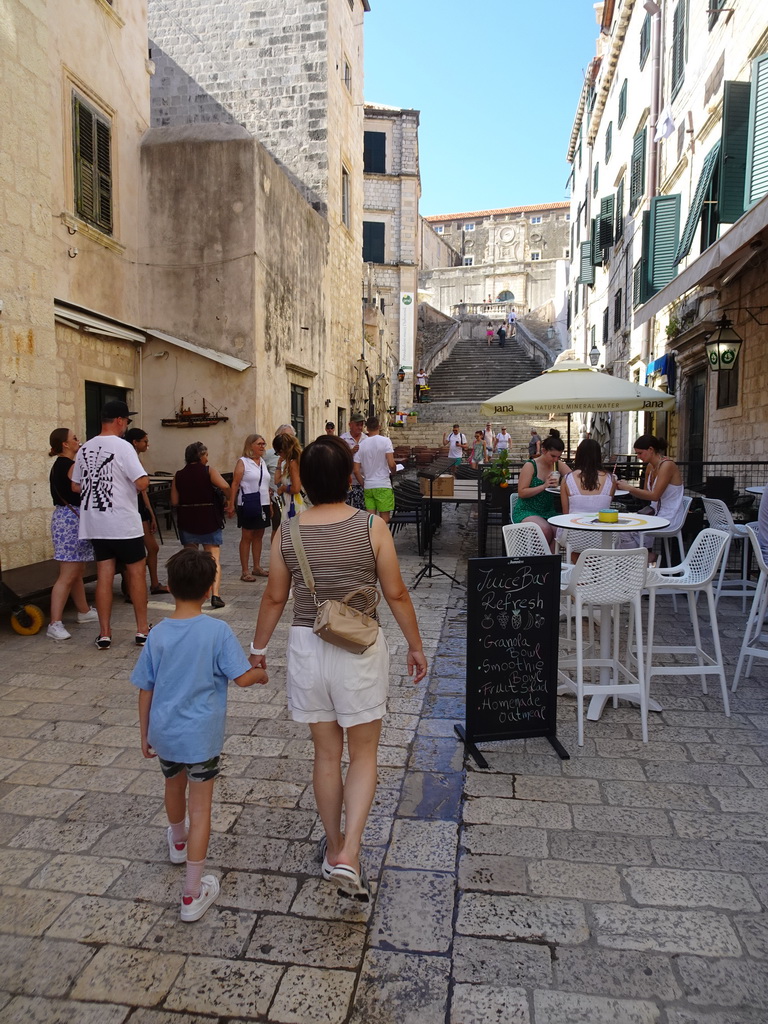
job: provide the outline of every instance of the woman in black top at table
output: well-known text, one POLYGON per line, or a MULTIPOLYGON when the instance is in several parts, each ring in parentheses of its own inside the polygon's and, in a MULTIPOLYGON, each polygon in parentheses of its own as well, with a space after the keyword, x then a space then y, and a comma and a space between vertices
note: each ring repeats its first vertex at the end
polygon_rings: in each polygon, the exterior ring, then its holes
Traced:
POLYGON ((62 616, 67 600, 70 594, 78 612, 77 623, 97 621, 97 611, 90 607, 85 595, 83 576, 86 563, 92 561, 94 556, 90 541, 79 539, 79 510, 81 495, 71 489, 71 475, 80 442, 70 428, 57 428, 50 434, 50 456, 55 458, 49 478, 51 496, 54 507, 51 528, 55 560, 59 562, 59 574, 51 593, 51 619, 46 635, 55 640, 67 640, 72 636, 63 625, 62 616))

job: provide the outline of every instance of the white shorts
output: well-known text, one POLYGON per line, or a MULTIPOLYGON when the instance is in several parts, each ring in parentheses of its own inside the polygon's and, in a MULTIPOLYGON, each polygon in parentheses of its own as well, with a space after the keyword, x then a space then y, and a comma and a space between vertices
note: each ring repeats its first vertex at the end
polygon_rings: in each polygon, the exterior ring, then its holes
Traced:
POLYGON ((288 706, 294 721, 309 723, 336 721, 343 729, 384 718, 389 685, 389 649, 381 628, 374 645, 361 655, 351 653, 326 642, 316 635, 310 627, 292 626, 289 631, 287 658, 287 692, 288 706))

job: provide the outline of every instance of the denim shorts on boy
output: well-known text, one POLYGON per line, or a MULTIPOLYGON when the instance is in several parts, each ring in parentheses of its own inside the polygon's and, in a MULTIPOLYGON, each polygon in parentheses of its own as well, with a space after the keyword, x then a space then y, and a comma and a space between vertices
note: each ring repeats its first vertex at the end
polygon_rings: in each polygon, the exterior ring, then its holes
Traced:
POLYGON ((291 626, 289 632, 286 672, 288 706, 294 721, 311 723, 336 721, 343 729, 384 718, 389 685, 389 649, 383 633, 380 629, 376 642, 362 654, 354 654, 327 643, 306 626, 291 626))
POLYGON ((373 488, 366 488, 364 492, 365 507, 367 511, 383 512, 394 511, 395 506, 394 499, 394 490, 390 487, 375 487, 373 488))
POLYGON ((158 758, 163 776, 167 779, 172 779, 185 769, 187 778, 191 782, 204 782, 216 778, 220 772, 220 754, 201 763, 192 764, 168 761, 158 758))
POLYGON ((112 560, 128 565, 138 562, 146 558, 146 552, 143 533, 140 537, 125 539, 91 539, 96 562, 112 560))

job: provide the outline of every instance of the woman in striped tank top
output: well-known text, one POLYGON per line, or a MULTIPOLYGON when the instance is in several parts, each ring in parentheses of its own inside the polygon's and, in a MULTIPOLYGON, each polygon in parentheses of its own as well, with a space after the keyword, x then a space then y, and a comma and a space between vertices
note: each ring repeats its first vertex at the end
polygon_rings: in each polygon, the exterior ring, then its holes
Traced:
MULTIPOLYGON (((266 668, 266 646, 283 612, 292 585, 295 597, 286 668, 288 705, 294 721, 308 722, 315 750, 313 787, 325 834, 321 843, 322 875, 342 892, 367 903, 371 895, 360 858, 362 836, 376 789, 378 744, 388 691, 389 651, 381 629, 375 644, 360 656, 328 644, 313 633, 316 610, 293 549, 288 522, 284 522, 272 546, 269 580, 261 602, 250 658, 252 666, 266 668), (341 764, 345 730, 350 766, 343 781, 341 764), (345 832, 341 831, 342 807, 345 815, 345 832)), ((375 587, 377 582, 408 644, 407 669, 416 684, 426 676, 427 666, 412 601, 401 575, 391 533, 381 518, 345 504, 353 466, 348 444, 333 436, 321 436, 303 451, 300 462, 301 483, 313 505, 300 517, 300 533, 320 600, 341 599, 358 587, 375 587)))

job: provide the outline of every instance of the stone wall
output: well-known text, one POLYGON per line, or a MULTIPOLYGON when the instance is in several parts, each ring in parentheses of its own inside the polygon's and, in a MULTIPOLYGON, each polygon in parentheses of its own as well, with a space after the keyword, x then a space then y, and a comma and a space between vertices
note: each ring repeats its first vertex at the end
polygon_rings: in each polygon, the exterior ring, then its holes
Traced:
POLYGON ((0 219, 2 223, 2 244, 0 248, 0 296, 4 305, 0 314, 0 400, 2 435, 0 505, 3 527, 0 536, 0 560, 6 569, 52 556, 48 525, 50 518, 48 435, 58 423, 55 337, 52 306, 51 248, 52 222, 48 198, 51 192, 51 108, 47 56, 49 41, 47 3, 38 1, 10 0, 4 6, 0 46, 0 122, 3 140, 0 149, 0 219))
POLYGON ((420 255, 419 264, 422 271, 426 271, 440 267, 449 267, 454 265, 458 259, 458 253, 440 235, 436 234, 431 225, 424 218, 420 218, 420 255))
MULTIPOLYGON (((348 406, 347 394, 337 376, 328 338, 328 293, 325 285, 329 256, 329 223, 305 202, 282 169, 245 129, 232 125, 208 124, 150 131, 141 152, 146 201, 147 230, 153 233, 156 266, 146 271, 142 284, 149 324, 169 334, 252 363, 242 374, 208 360, 182 358, 172 348, 168 358, 145 359, 144 388, 160 407, 155 418, 171 417, 181 397, 204 396, 209 406, 222 409, 230 422, 205 431, 213 464, 232 469, 246 433, 260 429, 265 435, 290 418, 290 383, 308 388, 308 437, 320 433, 326 418, 325 398, 331 398, 332 408, 348 406), (227 202, 221 202, 221 181, 229 182, 227 202), (191 196, 197 215, 190 216, 191 196)), ((153 427, 151 458, 164 469, 178 448, 177 430, 153 427)), ((158 341, 155 352, 169 348, 158 341)))

